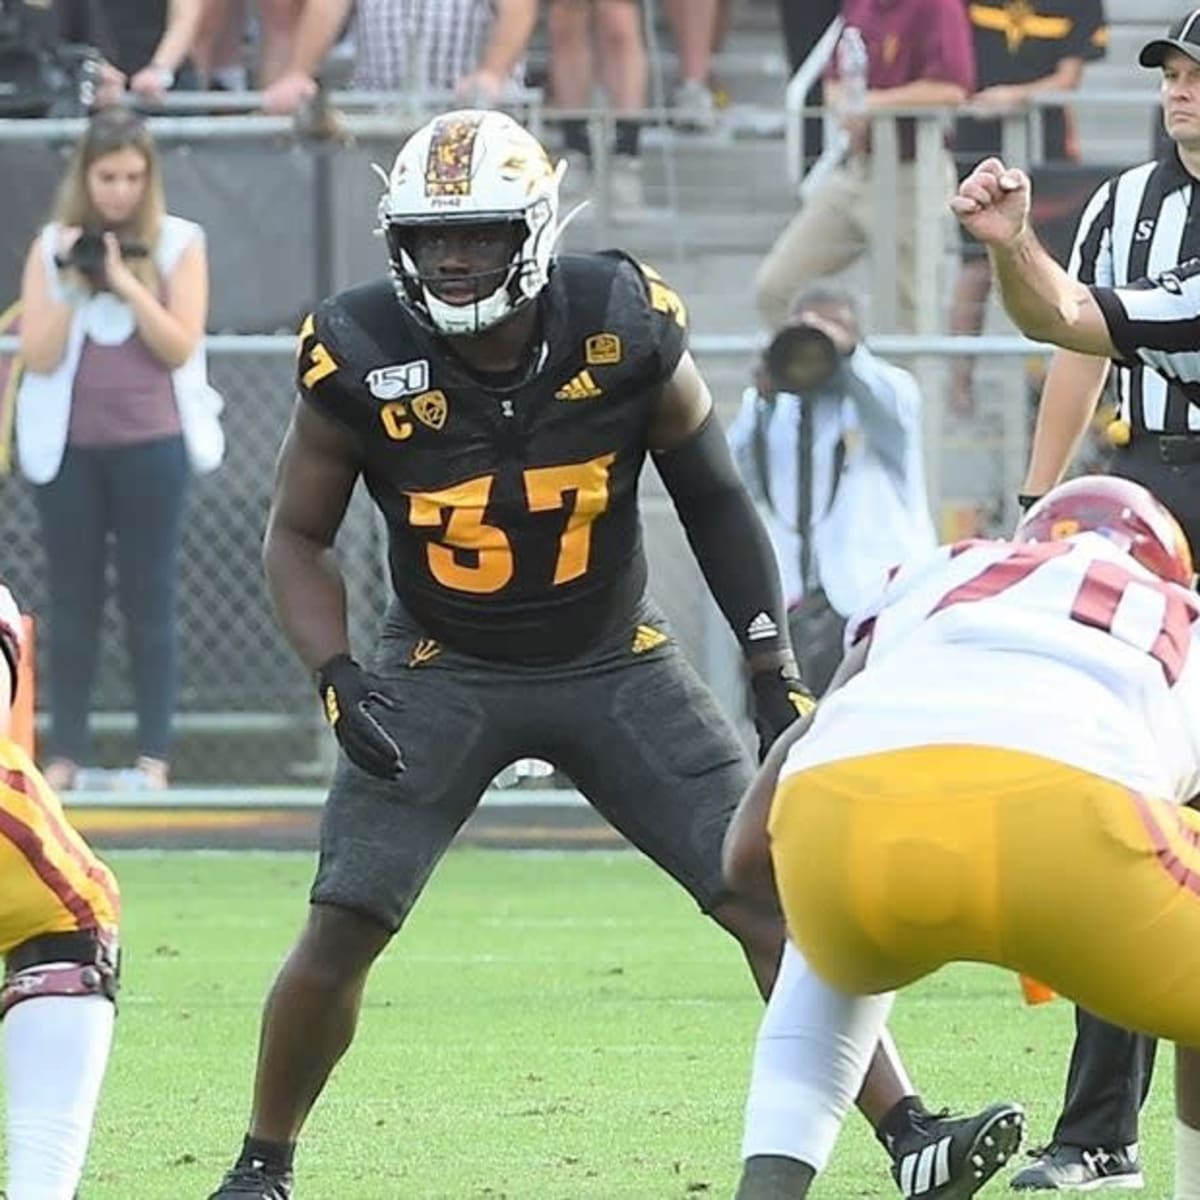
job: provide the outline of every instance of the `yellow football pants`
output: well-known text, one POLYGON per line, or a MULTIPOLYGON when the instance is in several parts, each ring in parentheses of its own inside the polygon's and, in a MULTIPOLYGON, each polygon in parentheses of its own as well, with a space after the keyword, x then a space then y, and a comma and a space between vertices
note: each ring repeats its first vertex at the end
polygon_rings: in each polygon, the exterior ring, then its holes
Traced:
POLYGON ((115 930, 119 917, 119 894, 115 878, 66 819, 60 803, 24 752, 8 739, 0 738, 0 955, 39 935, 88 929, 115 930))
POLYGON ((986 961, 1030 975, 1109 1021, 1200 1048, 1200 813, 1138 795, 1113 782, 1041 757, 994 748, 949 746, 915 748, 852 759, 804 770, 785 779, 774 798, 769 825, 774 866, 790 933, 815 970, 834 986, 853 994, 897 989, 953 961, 986 961))

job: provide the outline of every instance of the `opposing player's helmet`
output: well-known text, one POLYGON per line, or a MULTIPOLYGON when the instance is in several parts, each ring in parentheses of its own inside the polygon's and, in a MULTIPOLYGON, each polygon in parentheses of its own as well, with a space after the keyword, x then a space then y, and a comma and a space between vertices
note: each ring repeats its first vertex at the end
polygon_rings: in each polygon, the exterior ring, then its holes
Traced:
POLYGON ((1087 530, 1106 536, 1156 576, 1191 587, 1194 574, 1193 558, 1185 533, 1171 512, 1150 491, 1133 481, 1107 476, 1082 476, 1053 488, 1028 510, 1018 526, 1013 539, 1021 543, 1059 540, 1087 530))
POLYGON ((388 245, 393 279, 400 300, 443 334, 474 334, 492 327, 535 298, 547 284, 558 234, 559 181, 565 166, 554 167, 541 143, 509 116, 495 111, 461 110, 438 116, 412 135, 397 154, 379 204, 379 221, 388 245), (423 224, 511 222, 514 226, 514 247, 500 284, 490 294, 463 304, 452 304, 436 297, 422 279, 407 243, 414 229, 423 224))

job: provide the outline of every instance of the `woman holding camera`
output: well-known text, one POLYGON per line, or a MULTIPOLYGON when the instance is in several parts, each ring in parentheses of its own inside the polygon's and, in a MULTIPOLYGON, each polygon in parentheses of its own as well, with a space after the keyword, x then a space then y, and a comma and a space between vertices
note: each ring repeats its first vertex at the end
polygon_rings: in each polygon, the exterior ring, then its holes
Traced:
POLYGON ((177 686, 176 581, 185 497, 191 470, 211 470, 221 459, 220 400, 207 386, 202 349, 209 288, 204 234, 198 225, 166 213, 159 160, 146 125, 129 110, 110 109, 92 118, 60 185, 52 217, 30 247, 23 275, 20 352, 25 368, 17 404, 18 455, 22 470, 34 487, 49 570, 51 750, 44 774, 56 788, 71 788, 86 747, 88 719, 104 607, 108 539, 114 536, 119 606, 126 632, 137 718, 137 767, 144 787, 165 788, 177 686))

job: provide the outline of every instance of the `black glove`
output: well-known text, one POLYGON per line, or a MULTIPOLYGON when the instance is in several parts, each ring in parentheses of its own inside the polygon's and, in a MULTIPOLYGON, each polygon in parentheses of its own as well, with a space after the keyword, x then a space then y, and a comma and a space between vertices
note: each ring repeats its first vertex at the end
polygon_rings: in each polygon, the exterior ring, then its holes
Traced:
POLYGON ((352 762, 372 775, 386 779, 393 779, 406 769, 400 747, 371 711, 374 706, 390 710, 397 707, 394 699, 385 692, 383 682, 366 671, 346 653, 332 657, 316 671, 315 678, 325 715, 341 746, 352 762))
POLYGON ((763 670, 752 674, 751 680, 754 702, 754 720, 759 739, 759 761, 765 758, 771 746, 781 733, 796 720, 812 711, 816 706, 816 699, 790 664, 776 669, 763 670))

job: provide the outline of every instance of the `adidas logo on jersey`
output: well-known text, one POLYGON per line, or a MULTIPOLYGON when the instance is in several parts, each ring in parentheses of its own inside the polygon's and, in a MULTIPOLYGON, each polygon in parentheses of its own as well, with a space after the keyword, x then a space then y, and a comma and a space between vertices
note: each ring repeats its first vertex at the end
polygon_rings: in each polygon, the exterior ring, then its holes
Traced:
POLYGON ((919 1152, 909 1153, 898 1163, 897 1180, 902 1195, 907 1198, 916 1198, 927 1195, 945 1185, 950 1179, 949 1153, 952 1139, 948 1136, 924 1146, 919 1152))
POLYGON ((560 400, 573 401, 595 398, 602 395, 603 391, 595 382, 589 370, 581 371, 555 392, 555 398, 560 400))
POLYGON ((750 621, 746 631, 748 639, 752 641, 772 638, 778 635, 778 626, 766 612, 760 612, 750 621))

